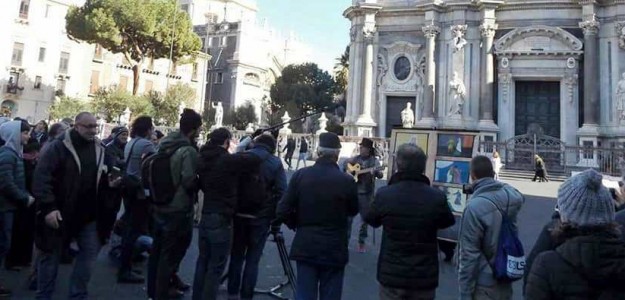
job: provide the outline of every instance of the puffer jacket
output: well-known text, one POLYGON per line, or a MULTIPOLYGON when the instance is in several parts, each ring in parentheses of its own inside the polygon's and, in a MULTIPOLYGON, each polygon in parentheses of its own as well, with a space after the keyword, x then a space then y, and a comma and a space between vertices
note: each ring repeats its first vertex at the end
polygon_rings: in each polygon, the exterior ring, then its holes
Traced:
POLYGON ((603 232, 595 234, 570 238, 554 250, 544 252, 538 256, 531 269, 526 288, 526 299, 536 300, 551 299, 575 300, 598 299, 604 300, 611 299, 625 299, 625 248, 625 244, 616 233, 603 232))
POLYGON ((517 215, 525 201, 523 195, 510 185, 497 181, 492 178, 483 178, 474 182, 474 193, 469 200, 463 215, 459 235, 459 268, 458 272, 460 293, 460 299, 471 299, 476 286, 492 287, 498 283, 495 279, 491 267, 494 262, 502 221, 502 215, 499 209, 507 212, 507 217, 516 227, 517 215))
POLYGON ((13 211, 18 208, 25 207, 28 202, 29 197, 27 192, 26 185, 24 163, 20 153, 18 153, 15 149, 21 150, 21 134, 20 130, 21 126, 21 121, 11 121, 0 126, 0 136, 7 140, 6 145, 0 148, 0 212, 13 211))
POLYGON ((197 151, 189 139, 178 131, 171 133, 162 140, 160 146, 159 151, 175 151, 170 158, 171 168, 171 173, 173 177, 173 183, 177 188, 176 194, 170 203, 166 205, 157 205, 153 206, 153 212, 160 214, 178 213, 187 214, 192 214, 198 191, 198 179, 197 175, 198 155, 197 151))

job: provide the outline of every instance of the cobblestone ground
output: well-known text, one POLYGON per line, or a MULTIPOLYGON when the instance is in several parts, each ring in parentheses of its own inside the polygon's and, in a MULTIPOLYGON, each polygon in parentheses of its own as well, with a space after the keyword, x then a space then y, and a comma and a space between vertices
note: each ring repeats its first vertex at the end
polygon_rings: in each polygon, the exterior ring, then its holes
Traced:
MULTIPOLYGON (((372 244, 371 233, 368 242, 369 252, 362 254, 355 252, 357 232, 357 222, 355 222, 350 243, 350 261, 346 269, 343 299, 352 300, 369 300, 378 299, 378 286, 376 278, 377 257, 381 235, 381 230, 376 231, 377 245, 372 244)), ((509 181, 526 195, 526 203, 519 217, 520 237, 528 253, 534 243, 535 239, 542 227, 549 219, 555 204, 554 199, 559 183, 535 183, 528 181, 509 181)), ((107 257, 108 249, 104 249, 101 253, 90 286, 90 299, 146 299, 144 285, 127 285, 117 284, 115 280, 116 268, 107 257)), ((268 242, 261 264, 258 288, 264 288, 269 287, 283 281, 282 269, 275 244, 268 242)), ((457 276, 453 264, 441 263, 440 274, 440 285, 437 291, 437 299, 457 299, 457 276)), ((6 285, 14 290, 15 296, 11 299, 34 299, 34 293, 26 290, 25 283, 28 272, 24 270, 20 272, 10 272, 2 270, 0 274, 6 279, 6 285)), ((181 266, 180 275, 187 282, 192 282, 198 250, 195 239, 181 266)), ((57 294, 55 299, 67 299, 68 279, 71 268, 63 265, 60 270, 57 285, 57 294)), ((515 284, 514 299, 522 299, 521 282, 515 284)), ((285 236, 289 249, 293 234, 285 228, 285 236)), ((260 295, 254 299, 276 299, 264 295, 260 295)), ((287 287, 285 295, 290 297, 290 291, 287 287)), ((191 299, 190 292, 184 299, 191 299)), ((222 291, 222 298, 225 299, 225 291, 222 291)), ((386 184, 379 181, 380 185, 386 184)))

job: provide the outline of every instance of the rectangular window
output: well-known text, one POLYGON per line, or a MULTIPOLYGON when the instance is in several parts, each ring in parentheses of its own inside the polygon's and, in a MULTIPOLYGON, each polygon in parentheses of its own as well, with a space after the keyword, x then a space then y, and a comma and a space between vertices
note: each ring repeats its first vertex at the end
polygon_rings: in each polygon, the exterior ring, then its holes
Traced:
MULTIPOLYGON (((583 158, 586 159, 593 159, 593 151, 591 150, 584 150, 583 153, 583 158)), ((583 141, 583 147, 589 149, 593 149, 594 146, 593 141, 583 141)))
POLYGON ((153 81, 147 80, 146 79, 144 93, 147 93, 153 90, 153 81))
POLYGON ((126 76, 121 75, 119 80, 118 89, 123 91, 127 91, 127 87, 129 78, 126 76))
POLYGON ((94 53, 94 57, 93 59, 98 61, 102 61, 103 59, 103 49, 101 45, 97 44, 96 44, 94 53))
POLYGON ((58 92, 65 93, 66 83, 65 79, 61 78, 58 78, 56 84, 56 90, 58 94, 58 92))
POLYGON ((34 89, 41 89, 42 79, 42 77, 40 76, 36 76, 35 78, 34 85, 34 89))
POLYGON ((38 61, 41 62, 45 62, 46 48, 42 47, 40 47, 39 52, 38 61))
POLYGON ((19 12, 19 17, 22 19, 28 19, 30 3, 30 0, 21 0, 19 12))
POLYGON ((90 88, 90 94, 94 94, 98 91, 99 87, 99 80, 100 72, 98 71, 93 70, 91 75, 90 88))
POLYGON ((182 4, 181 6, 181 10, 187 13, 189 13, 189 5, 187 4, 182 4))
POLYGON ((192 72, 192 80, 193 80, 197 81, 198 77, 198 63, 193 63, 192 72))
POLYGON ((69 63, 70 53, 66 52, 61 52, 60 60, 59 65, 59 73, 63 74, 67 74, 68 72, 69 63))
POLYGON ((220 43, 220 38, 218 37, 213 37, 212 39, 211 37, 210 47, 218 47, 220 43))
POLYGON ((50 15, 51 5, 47 4, 46 6, 45 13, 45 18, 49 18, 50 15))
POLYGON ((222 47, 226 47, 228 43, 228 38, 227 36, 223 36, 221 39, 221 45, 222 47))
POLYGON ((222 84, 223 82, 223 73, 219 72, 215 74, 215 76, 214 83, 218 84, 222 84))
POLYGON ((12 58, 11 63, 15 66, 21 66, 22 64, 23 55, 24 49, 24 44, 22 43, 16 43, 18 42, 14 43, 12 58))

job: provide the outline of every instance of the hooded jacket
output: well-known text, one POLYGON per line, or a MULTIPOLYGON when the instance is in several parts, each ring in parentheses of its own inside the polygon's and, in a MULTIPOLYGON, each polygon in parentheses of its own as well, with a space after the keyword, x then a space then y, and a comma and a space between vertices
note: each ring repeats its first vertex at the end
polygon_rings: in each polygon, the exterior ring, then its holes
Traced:
POLYGON ((11 211, 27 205, 29 198, 26 187, 24 163, 22 158, 23 146, 21 140, 21 121, 11 121, 0 125, 0 138, 7 142, 0 149, 0 212, 11 211))
POLYGON ((198 187, 197 172, 198 158, 198 154, 196 149, 188 138, 178 131, 174 131, 161 140, 159 151, 175 151, 170 159, 171 167, 171 173, 173 177, 173 183, 177 188, 176 194, 170 203, 165 205, 157 205, 153 206, 155 212, 161 214, 177 213, 192 214, 197 195, 198 187))
POLYGON ((526 288, 526 299, 538 300, 547 299, 565 299, 569 300, 596 299, 625 299, 625 284, 625 244, 616 233, 602 232, 591 235, 579 236, 569 239, 554 250, 544 252, 538 256, 531 268, 526 288))
POLYGON ((462 217, 459 235, 459 268, 458 272, 460 293, 460 299, 472 299, 476 286, 492 287, 498 284, 493 274, 492 267, 497 249, 502 220, 502 215, 497 207, 507 211, 507 217, 516 228, 517 215, 525 201, 521 193, 509 185, 490 178, 483 178, 474 182, 474 193, 470 198, 462 217))

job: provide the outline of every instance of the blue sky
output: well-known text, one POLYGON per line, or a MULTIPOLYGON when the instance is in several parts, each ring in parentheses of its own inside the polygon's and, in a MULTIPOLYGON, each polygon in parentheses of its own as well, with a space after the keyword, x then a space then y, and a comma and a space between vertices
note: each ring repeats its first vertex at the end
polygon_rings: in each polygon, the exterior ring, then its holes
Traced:
POLYGON ((311 61, 317 63, 321 68, 332 71, 336 60, 344 51, 349 42, 349 35, 350 21, 341 15, 351 4, 351 0, 257 0, 259 10, 258 15, 259 19, 267 18, 268 25, 284 33, 294 31, 312 51, 311 61))

